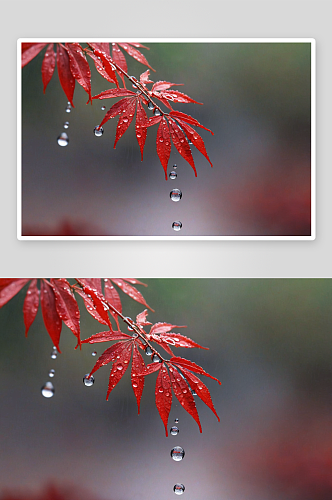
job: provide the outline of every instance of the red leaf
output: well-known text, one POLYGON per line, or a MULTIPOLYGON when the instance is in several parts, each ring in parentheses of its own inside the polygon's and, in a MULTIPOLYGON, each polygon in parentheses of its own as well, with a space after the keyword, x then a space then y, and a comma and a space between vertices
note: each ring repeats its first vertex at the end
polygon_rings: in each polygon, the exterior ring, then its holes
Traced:
POLYGON ((140 148, 141 154, 141 161, 143 161, 143 154, 147 133, 147 116, 145 111, 139 99, 137 102, 136 124, 135 129, 136 127, 136 137, 140 148))
POLYGON ((149 79, 150 72, 151 71, 147 70, 145 72, 140 75, 140 83, 144 86, 149 83, 153 83, 154 82, 149 79))
POLYGON ((128 367, 129 362, 131 358, 132 350, 132 342, 122 342, 122 350, 118 352, 119 360, 117 356, 117 358, 114 362, 111 371, 109 379, 108 391, 107 394, 106 399, 107 401, 111 392, 121 379, 126 371, 128 367))
POLYGON ((104 118, 99 126, 99 128, 110 119, 122 113, 123 108, 126 106, 127 98, 124 98, 114 104, 106 114, 104 118))
POLYGON ((174 357, 170 359, 170 363, 177 365, 181 368, 183 367, 195 372, 206 376, 210 378, 216 380, 221 386, 221 382, 216 378, 210 375, 206 372, 200 366, 193 362, 189 360, 179 357, 174 357))
POLYGON ((158 81, 152 86, 151 91, 162 91, 167 89, 171 87, 172 86, 181 86, 185 84, 179 84, 163 81, 158 81))
POLYGON ((207 153, 206 150, 203 139, 201 137, 198 133, 182 120, 177 120, 179 121, 188 138, 194 145, 205 157, 209 162, 211 165, 211 167, 213 167, 212 163, 209 158, 207 153))
POLYGON ((137 49, 133 48, 130 44, 124 43, 119 43, 119 46, 125 50, 128 54, 139 62, 147 66, 152 70, 155 71, 149 64, 144 55, 140 53, 137 49))
POLYGON ((167 369, 164 363, 160 364, 161 369, 160 370, 156 381, 155 394, 155 398, 156 406, 158 410, 160 416, 164 424, 165 428, 166 438, 168 435, 168 420, 171 407, 172 403, 172 394, 170 377, 168 373, 167 369))
POLYGON ((162 91, 161 90, 160 95, 164 98, 171 101, 183 103, 191 103, 204 104, 194 100, 187 95, 183 93, 179 92, 175 90, 171 90, 169 91, 162 91))
POLYGON ((134 300, 142 304, 147 307, 147 308, 153 312, 155 311, 146 303, 146 302, 144 298, 141 293, 132 286, 128 284, 125 280, 121 279, 111 278, 111 281, 119 287, 126 294, 134 300))
POLYGON ((185 379, 183 378, 175 367, 170 367, 170 377, 172 385, 175 395, 180 403, 183 407, 194 419, 197 423, 201 433, 202 430, 196 406, 194 398, 185 379))
POLYGON ((60 318, 72 332, 76 337, 78 341, 78 345, 82 344, 81 343, 80 336, 80 313, 78 305, 76 300, 71 290, 69 282, 65 279, 55 279, 51 278, 51 283, 55 296, 55 303, 57 312, 60 318))
POLYGON ((195 173, 196 178, 197 174, 195 166, 190 147, 187 140, 185 135, 174 120, 170 119, 169 122, 172 139, 175 146, 178 151, 181 155, 192 167, 195 173))
POLYGON ((89 103, 91 100, 91 73, 90 68, 85 56, 79 43, 66 43, 66 48, 68 53, 70 64, 71 73, 77 81, 89 95, 89 103))
POLYGON ((124 134, 130 125, 133 119, 136 107, 136 98, 126 98, 126 105, 122 109, 122 113, 120 116, 117 127, 115 140, 114 145, 114 149, 118 141, 124 134))
POLYGON ((90 297, 82 290, 77 288, 76 291, 83 299, 84 300, 84 304, 86 308, 90 315, 100 323, 108 326, 108 322, 100 316, 93 301, 91 297, 90 297))
POLYGON ((89 282, 89 279, 77 279, 78 283, 83 287, 83 291, 89 296, 90 295, 94 305, 99 315, 110 328, 112 331, 112 328, 108 314, 109 307, 107 304, 103 295, 97 288, 94 283, 89 282))
MULTIPOLYGON (((122 313, 122 306, 120 297, 117 291, 114 287, 112 283, 107 279, 104 279, 104 294, 107 301, 120 313, 122 313)), ((110 312, 114 318, 117 324, 119 330, 118 315, 110 309, 110 312)))
POLYGON ((162 117, 159 127, 158 127, 156 143, 157 143, 157 153, 161 163, 164 169, 166 181, 167 179, 167 167, 171 151, 171 142, 170 133, 166 119, 162 117))
POLYGON ((43 91, 45 93, 47 86, 51 79, 53 75, 55 67, 55 59, 54 44, 50 43, 47 47, 44 57, 41 70, 42 74, 42 81, 44 86, 43 91))
POLYGON ((51 338, 54 345, 60 353, 59 343, 62 325, 62 322, 58 314, 55 303, 55 295, 52 286, 42 278, 40 285, 41 301, 41 308, 45 326, 51 338))
POLYGON ((202 381, 196 376, 186 369, 187 368, 182 367, 181 369, 187 380, 192 390, 196 392, 196 393, 205 404, 210 408, 217 418, 219 422, 221 421, 215 410, 210 393, 208 389, 202 381))
POLYGON ((71 104, 72 107, 74 107, 73 101, 73 97, 75 86, 75 79, 71 72, 69 58, 67 51, 62 44, 57 44, 57 64, 58 72, 60 83, 65 93, 68 100, 71 104))
POLYGON ((82 345, 84 343, 90 343, 90 344, 103 342, 117 340, 127 340, 132 339, 132 337, 120 331, 106 331, 104 332, 100 332, 82 341, 82 345))
MULTIPOLYGON (((112 57, 114 61, 124 72, 128 73, 128 69, 126 59, 124 55, 116 43, 112 43, 112 57)), ((125 86, 125 81, 123 73, 119 70, 118 73, 123 83, 124 88, 125 86)))
POLYGON ((148 315, 148 311, 146 308, 143 312, 139 313, 136 317, 136 324, 140 325, 138 326, 143 326, 151 324, 152 323, 146 320, 147 313, 148 315))
POLYGON ((98 46, 99 49, 104 52, 108 55, 110 56, 110 47, 108 42, 104 42, 106 43, 97 43, 93 45, 98 46))
POLYGON ((131 381, 133 390, 136 398, 138 409, 138 415, 140 412, 140 403, 144 386, 144 377, 139 375, 143 370, 145 366, 143 358, 138 349, 135 342, 133 345, 133 354, 131 374, 131 381))
POLYGON ((46 43, 22 43, 22 55, 21 66, 22 68, 27 64, 35 57, 36 57, 41 50, 48 44, 46 43))
POLYGON ((195 119, 189 115, 185 114, 185 113, 173 110, 169 113, 170 115, 171 116, 177 119, 181 119, 186 122, 192 125, 197 126, 204 129, 208 131, 213 135, 215 134, 209 129, 203 126, 195 119))
POLYGON ((126 280, 128 283, 135 284, 143 285, 143 286, 147 287, 148 285, 136 279, 128 278, 123 278, 125 282, 126 280))
POLYGON ((106 71, 102 62, 93 52, 88 51, 87 54, 93 59, 96 68, 99 73, 104 78, 108 81, 112 83, 114 83, 114 79, 110 77, 106 71))
POLYGON ((159 335, 147 335, 147 337, 149 341, 153 341, 155 342, 163 348, 166 352, 172 356, 174 356, 174 354, 170 348, 167 343, 162 340, 159 335))
POLYGON ((186 328, 186 326, 180 326, 167 323, 163 322, 157 322, 159 323, 155 323, 151 328, 149 333, 152 334, 158 334, 168 332, 174 328, 186 328))
POLYGON ((99 357, 92 370, 90 373, 90 376, 103 366, 104 366, 111 362, 115 360, 117 355, 118 355, 122 352, 123 346, 123 342, 116 342, 118 343, 114 344, 103 352, 101 356, 99 357))
POLYGON ((37 279, 33 279, 30 284, 24 301, 23 308, 23 313, 25 328, 25 336, 28 336, 28 331, 32 324, 36 316, 38 310, 39 302, 39 297, 40 293, 37 287, 37 279))
POLYGON ((143 376, 145 376, 144 377, 159 370, 161 366, 161 363, 157 362, 155 362, 145 366, 141 373, 137 374, 143 376))
POLYGON ((191 339, 185 336, 178 334, 170 332, 168 333, 162 333, 160 334, 160 338, 162 341, 167 343, 176 347, 195 348, 200 348, 208 350, 209 348, 204 347, 195 342, 191 339))
POLYGON ((1 287, 0 292, 0 308, 4 305, 16 295, 24 286, 24 285, 28 283, 29 279, 18 279, 15 278, 7 281, 5 281, 5 286, 1 287))
POLYGON ((136 96, 136 93, 130 90, 124 88, 120 88, 118 89, 111 89, 104 91, 97 95, 92 97, 92 99, 102 99, 119 97, 128 96, 136 96))
POLYGON ((116 69, 114 65, 113 64, 112 58, 105 52, 99 49, 96 45, 92 43, 89 45, 93 46, 94 52, 95 55, 100 58, 104 66, 104 68, 109 77, 110 81, 116 84, 117 88, 119 85, 116 76, 115 69, 116 69))
POLYGON ((154 116, 150 118, 149 119, 147 123, 147 127, 152 126, 160 122, 161 122, 162 116, 154 116))

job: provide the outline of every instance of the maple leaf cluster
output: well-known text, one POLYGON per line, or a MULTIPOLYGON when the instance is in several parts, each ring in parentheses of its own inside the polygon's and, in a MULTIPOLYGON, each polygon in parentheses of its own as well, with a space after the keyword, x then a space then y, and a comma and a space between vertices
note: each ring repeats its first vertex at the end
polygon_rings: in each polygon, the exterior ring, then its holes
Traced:
POLYGON ((167 180, 167 168, 170 155, 172 142, 179 153, 192 167, 196 177, 197 173, 191 150, 190 143, 194 145, 204 156, 212 166, 202 138, 193 127, 198 127, 214 133, 199 123, 196 119, 191 116, 173 109, 170 102, 202 104, 185 94, 170 88, 179 84, 163 81, 153 82, 150 78, 150 73, 149 69, 140 75, 140 80, 128 74, 127 62, 122 49, 135 59, 154 71, 138 48, 149 48, 137 43, 112 43, 112 53, 108 43, 87 43, 88 47, 84 48, 78 43, 57 43, 55 52, 53 43, 22 43, 22 67, 32 60, 41 50, 47 46, 42 65, 42 77, 44 88, 44 92, 53 75, 56 61, 60 83, 69 101, 73 107, 73 98, 76 80, 89 95, 88 103, 95 99, 123 98, 111 106, 97 129, 101 129, 104 124, 112 118, 119 116, 116 132, 114 147, 130 126, 136 113, 135 129, 142 160, 148 127, 159 124, 157 132, 156 147, 158 156, 164 170, 167 180), (91 73, 87 56, 92 59, 99 74, 109 82, 115 84, 116 88, 107 90, 95 96, 91 97, 91 73), (155 101, 160 101, 169 111, 165 113, 155 101), (130 81, 135 91, 126 88, 126 79, 130 81), (148 118, 145 107, 153 111, 153 116, 148 118), (124 85, 120 89, 119 80, 124 85), (151 90, 146 86, 152 83, 151 90))
POLYGON ((196 374, 207 376, 221 384, 219 380, 209 374, 201 367, 192 361, 174 355, 172 348, 196 348, 207 349, 187 337, 171 330, 185 327, 163 322, 152 323, 147 320, 147 309, 136 316, 135 323, 131 318, 123 316, 121 300, 115 285, 126 294, 152 311, 141 294, 134 285, 145 285, 136 279, 104 278, 78 278, 73 286, 64 278, 39 279, 40 289, 36 279, 17 278, 7 279, 0 279, 0 308, 12 299, 24 286, 29 284, 23 306, 23 313, 26 335, 36 316, 40 301, 45 327, 58 351, 62 322, 70 329, 77 339, 77 347, 87 343, 91 344, 116 341, 101 354, 88 376, 89 378, 104 365, 111 364, 111 368, 106 399, 122 378, 131 363, 131 384, 137 403, 139 413, 145 377, 158 371, 155 392, 155 403, 168 436, 168 420, 172 402, 172 390, 182 406, 195 420, 202 431, 194 397, 195 394, 209 407, 219 420, 208 389, 196 374), (75 294, 81 297, 88 312, 100 323, 107 326, 107 330, 95 334, 84 340, 80 340, 80 313, 75 294), (126 323, 131 334, 121 332, 119 324, 119 317, 126 323), (155 345, 164 349, 171 357, 168 361, 159 353, 155 345), (152 362, 145 365, 141 351, 150 356, 152 362), (116 325, 116 330, 112 328, 111 317, 116 325), (143 329, 151 324, 149 333, 143 329))

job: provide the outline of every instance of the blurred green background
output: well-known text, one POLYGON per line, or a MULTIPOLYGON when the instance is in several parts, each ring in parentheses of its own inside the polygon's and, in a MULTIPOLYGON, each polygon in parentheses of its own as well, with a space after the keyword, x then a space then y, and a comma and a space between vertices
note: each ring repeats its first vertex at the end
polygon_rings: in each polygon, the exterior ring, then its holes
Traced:
MULTIPOLYGON (((163 321, 188 327, 182 333, 211 350, 179 349, 179 355, 190 359, 221 380, 222 386, 206 378, 221 423, 199 399, 197 405, 203 429, 200 435, 196 422, 177 404, 173 403, 169 424, 179 417, 180 435, 166 438, 154 401, 155 374, 147 378, 139 417, 128 372, 105 402, 109 372, 108 366, 100 369, 91 388, 83 386, 82 377, 91 370, 96 358, 91 357, 94 346, 86 345, 75 351, 75 338, 65 326, 60 343, 62 352, 55 361, 50 356, 52 345, 44 326, 40 310, 29 334, 25 340, 22 309, 25 289, 0 310, 0 369, 1 379, 0 446, 1 452, 0 491, 39 491, 49 482, 83 489, 88 498, 115 500, 168 500, 174 497, 173 487, 178 481, 186 486, 184 497, 193 500, 329 500, 332 496, 332 279, 142 279, 149 287, 137 286, 156 313, 150 312, 148 318, 151 322, 163 321), (55 369, 55 396, 45 400, 39 392, 51 367, 55 369), (187 454, 182 462, 171 461, 170 450, 175 445, 181 445, 187 454)), ((82 339, 105 329, 82 310, 82 339)), ((124 313, 132 318, 144 308, 120 292, 124 313)), ((97 344, 95 348, 100 355, 103 347, 97 344)))
MULTIPOLYGON (((153 81, 164 80, 185 85, 174 88, 205 104, 175 104, 174 108, 191 115, 215 134, 199 129, 214 167, 192 146, 198 178, 173 146, 168 171, 177 163, 177 180, 166 180, 156 152, 156 126, 149 129, 142 163, 133 124, 113 149, 117 119, 107 123, 102 138, 95 137, 92 130, 105 116, 100 105, 112 106, 104 100, 86 106, 87 94, 76 84, 74 99, 75 108, 68 115, 65 111, 67 100, 61 88, 56 70, 44 96, 42 89, 41 68, 44 50, 22 70, 22 230, 24 235, 43 235, 234 236, 303 236, 311 234, 310 217, 311 163, 310 130, 311 116, 310 57, 311 43, 147 43, 150 50, 141 49, 156 72, 150 75, 153 81), (69 146, 63 148, 58 146, 57 139, 68 119, 69 146), (173 203, 168 196, 172 188, 180 188, 184 194, 180 203, 173 203), (171 226, 174 220, 180 220, 184 227, 176 234, 171 226)), ((112 86, 92 69, 92 95, 96 94, 112 86)), ((129 73, 138 77, 146 68, 128 56, 129 73)))

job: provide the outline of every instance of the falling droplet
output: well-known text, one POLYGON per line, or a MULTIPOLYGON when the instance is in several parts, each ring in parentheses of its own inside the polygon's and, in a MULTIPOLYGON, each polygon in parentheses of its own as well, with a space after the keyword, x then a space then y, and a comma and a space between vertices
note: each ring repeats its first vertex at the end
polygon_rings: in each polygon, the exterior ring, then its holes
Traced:
POLYGON ((69 125, 69 123, 67 120, 64 124, 64 128, 67 129, 68 129, 69 125))
POLYGON ((49 398, 53 397, 55 391, 54 388, 53 384, 50 382, 46 382, 46 384, 41 388, 41 392, 42 394, 45 398, 49 398))
POLYGON ((156 116, 160 116, 161 114, 160 110, 156 108, 155 107, 154 114, 156 116))
POLYGON ((58 145, 63 147, 68 145, 69 141, 68 135, 64 132, 60 134, 60 135, 57 139, 58 145))
POLYGON ((173 180, 177 178, 177 173, 175 171, 171 171, 169 175, 169 178, 173 180))
POLYGON ((177 164, 174 164, 173 167, 175 169, 177 169, 177 164))
POLYGON ((147 346, 145 350, 145 354, 149 356, 153 355, 152 354, 152 348, 151 350, 150 346, 147 346))
POLYGON ((182 225, 181 221, 174 221, 172 224, 172 228, 176 231, 177 231, 181 230, 182 226, 182 225))
POLYGON ((106 108, 107 107, 103 106, 102 105, 101 110, 105 110, 106 108))
POLYGON ((154 104, 150 101, 148 104, 148 109, 152 110, 154 108, 154 104))
POLYGON ((70 102, 67 103, 66 112, 69 113, 71 112, 71 106, 70 102))
POLYGON ((182 193, 180 189, 173 189, 170 193, 170 197, 172 201, 176 202, 180 201, 182 197, 182 193))
POLYGON ((172 426, 170 430, 171 435, 177 435, 179 432, 179 428, 176 426, 172 426))
POLYGON ((94 384, 94 380, 95 380, 92 374, 90 377, 90 374, 86 374, 83 378, 83 382, 85 386, 90 387, 94 384))
POLYGON ((157 354, 153 354, 153 356, 151 358, 152 362, 156 363, 157 362, 161 362, 161 361, 158 355, 157 354))
POLYGON ((175 494, 180 495, 184 493, 185 487, 183 484, 180 484, 178 483, 174 485, 173 489, 175 493, 175 494))
POLYGON ((97 125, 94 129, 94 135, 97 137, 99 137, 103 135, 104 131, 103 127, 99 127, 97 125))
POLYGON ((48 374, 50 378, 53 378, 55 375, 55 370, 54 369, 50 369, 48 374))
POLYGON ((174 421, 175 423, 179 423, 179 419, 177 418, 175 418, 174 421))
POLYGON ((97 351, 93 351, 92 354, 92 356, 96 356, 97 355, 97 351))
POLYGON ((185 453, 183 448, 179 446, 177 446, 172 449, 170 454, 173 460, 177 461, 181 461, 184 457, 185 453))
POLYGON ((56 359, 57 357, 58 352, 56 347, 54 345, 51 352, 51 357, 52 359, 56 359))

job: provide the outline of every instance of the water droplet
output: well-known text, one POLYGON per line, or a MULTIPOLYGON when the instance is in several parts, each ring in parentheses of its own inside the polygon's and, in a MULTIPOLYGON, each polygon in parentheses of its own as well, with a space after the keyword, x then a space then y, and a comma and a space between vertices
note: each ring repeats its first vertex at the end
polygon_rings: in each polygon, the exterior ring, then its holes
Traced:
POLYGON ((170 193, 170 197, 172 201, 176 202, 180 201, 182 197, 182 193, 180 189, 173 189, 170 193))
POLYGON ((175 169, 177 169, 177 164, 174 164, 173 167, 175 169))
POLYGON ((188 140, 188 144, 191 145, 193 144, 191 140, 188 140))
POLYGON ((177 418, 175 418, 174 421, 175 423, 179 423, 179 419, 177 418))
POLYGON ((172 426, 170 430, 171 435, 177 435, 179 432, 179 428, 176 426, 172 426))
POLYGON ((185 487, 183 484, 180 484, 178 483, 174 485, 173 489, 175 493, 175 494, 180 495, 184 493, 185 487))
POLYGON ((56 359, 57 357, 58 352, 56 347, 54 345, 51 352, 51 357, 52 359, 56 359))
POLYGON ((158 355, 157 354, 153 354, 153 356, 151 358, 152 362, 161 362, 161 361, 158 355))
POLYGON ((64 124, 64 128, 67 129, 68 129, 69 125, 69 123, 67 120, 64 124))
POLYGON ((68 135, 64 132, 60 134, 60 135, 57 139, 58 145, 63 147, 68 145, 69 141, 68 135))
MULTIPOLYGON (((133 323, 133 320, 129 317, 124 318, 131 323, 133 323)), ((128 324, 128 330, 131 331, 134 329, 132 328, 131 328, 128 324)))
POLYGON ((66 112, 69 113, 71 112, 71 106, 67 106, 66 108, 66 112))
POLYGON ((136 134, 137 138, 141 138, 141 134, 139 133, 136 134))
POLYGON ((54 388, 53 384, 50 382, 46 382, 46 384, 41 388, 41 392, 42 394, 45 398, 49 398, 53 397, 55 391, 54 388))
POLYGON ((92 374, 91 377, 89 373, 83 377, 83 382, 85 386, 90 387, 94 384, 95 379, 94 378, 92 374))
POLYGON ((163 393, 163 389, 161 386, 159 389, 159 393, 163 393))
POLYGON ((94 129, 94 135, 97 137, 99 137, 103 135, 104 131, 103 127, 99 127, 97 125, 94 129))
POLYGON ((133 382, 132 385, 135 389, 136 388, 138 387, 138 384, 135 382, 133 382))
POLYGON ((192 389, 190 390, 193 396, 197 396, 197 392, 196 394, 195 390, 192 389))
POLYGON ((173 180, 177 178, 177 173, 175 171, 171 171, 169 175, 169 178, 173 180))
POLYGON ((50 369, 48 374, 50 378, 53 378, 55 374, 55 370, 54 369, 50 369))
POLYGON ((127 123, 128 122, 128 118, 124 117, 126 118, 123 118, 123 122, 127 123))
POLYGON ((152 354, 152 349, 149 347, 151 346, 147 346, 145 350, 145 354, 151 356, 152 354))
POLYGON ((148 109, 152 110, 154 108, 154 104, 150 101, 148 104, 148 109))
POLYGON ((154 111, 154 115, 156 116, 160 116, 161 114, 160 110, 156 108, 154 111))
POLYGON ((97 351, 93 351, 92 354, 92 356, 96 356, 97 355, 97 351))
POLYGON ((177 231, 181 230, 182 226, 182 225, 181 221, 174 221, 172 224, 172 228, 176 231, 177 231))
POLYGON ((117 370, 121 371, 122 369, 123 371, 123 365, 122 364, 118 364, 117 366, 117 370))
POLYGON ((106 108, 107 107, 103 106, 102 105, 101 110, 105 110, 106 108))
POLYGON ((170 454, 173 459, 173 460, 177 461, 181 461, 184 457, 185 453, 183 448, 179 446, 177 446, 172 449, 170 454))

